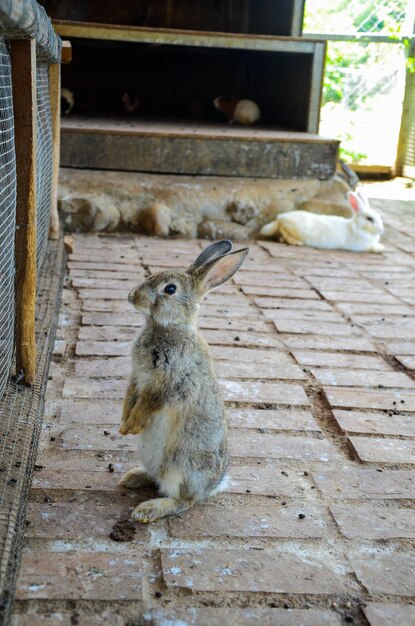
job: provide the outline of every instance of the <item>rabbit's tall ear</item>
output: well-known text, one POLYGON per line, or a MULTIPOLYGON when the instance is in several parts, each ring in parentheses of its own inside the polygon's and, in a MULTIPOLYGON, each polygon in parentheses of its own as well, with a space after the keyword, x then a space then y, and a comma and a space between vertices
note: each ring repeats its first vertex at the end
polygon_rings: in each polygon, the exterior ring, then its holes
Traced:
POLYGON ((209 261, 193 273, 196 280, 197 289, 203 292, 208 291, 220 285, 232 277, 240 267, 249 253, 249 248, 245 248, 209 261))
POLYGON ((192 264, 186 272, 191 274, 200 267, 206 263, 211 260, 219 257, 226 254, 231 251, 232 247, 232 243, 228 240, 220 240, 213 243, 203 250, 203 251, 192 264))
POLYGON ((358 213, 362 210, 363 206, 362 205, 362 201, 359 197, 357 193, 351 191, 348 193, 348 197, 349 203, 351 207, 354 212, 358 213))

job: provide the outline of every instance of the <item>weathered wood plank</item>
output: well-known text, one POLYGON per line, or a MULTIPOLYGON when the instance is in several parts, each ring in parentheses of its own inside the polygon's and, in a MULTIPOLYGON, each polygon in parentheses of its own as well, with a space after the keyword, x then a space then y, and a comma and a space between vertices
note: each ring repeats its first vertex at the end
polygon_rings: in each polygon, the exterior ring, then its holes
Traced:
POLYGON ((292 140, 257 141, 239 138, 233 140, 192 136, 186 137, 152 134, 110 134, 90 132, 74 132, 62 129, 61 162, 62 166, 166 173, 275 178, 298 178, 327 179, 334 175, 337 157, 338 142, 332 140, 303 142, 292 140))

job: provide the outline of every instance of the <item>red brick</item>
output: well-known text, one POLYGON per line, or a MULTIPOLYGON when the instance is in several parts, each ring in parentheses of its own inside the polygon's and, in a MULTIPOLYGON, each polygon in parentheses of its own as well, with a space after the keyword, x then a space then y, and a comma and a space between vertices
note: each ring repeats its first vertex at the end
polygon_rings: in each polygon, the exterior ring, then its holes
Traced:
POLYGON ((210 345, 229 345, 247 347, 253 347, 282 348, 282 343, 277 337, 275 332, 266 334, 264 333, 260 333, 226 330, 216 330, 202 329, 201 334, 210 345))
POLYGON ((226 412, 230 427, 249 428, 255 429, 260 428, 279 430, 312 431, 319 432, 320 428, 309 411, 288 409, 278 409, 274 410, 260 409, 239 409, 227 408, 226 412))
POLYGON ((303 471, 289 471, 282 474, 280 470, 262 466, 257 464, 253 466, 231 466, 228 473, 229 474, 228 483, 225 491, 231 493, 260 495, 269 496, 304 497, 310 488, 310 484, 307 483, 303 471))
POLYGON ((215 368, 217 376, 229 378, 258 379, 279 379, 303 380, 308 377, 299 366, 294 363, 277 364, 264 362, 250 363, 246 361, 239 362, 225 361, 219 361, 215 363, 215 368))
POLYGON ((315 291, 309 290, 300 290, 285 288, 281 288, 277 290, 273 290, 273 297, 267 296, 263 296, 253 297, 255 304, 261 308, 278 308, 280 305, 278 301, 280 299, 290 299, 291 307, 299 300, 307 301, 310 308, 312 306, 310 301, 319 301, 319 296, 315 291))
POLYGON ((332 407, 347 408, 383 409, 390 410, 398 409, 406 411, 415 411, 415 393, 410 392, 403 390, 372 390, 341 388, 335 388, 325 387, 324 390, 326 396, 332 407))
POLYGON ((230 302, 225 305, 208 304, 203 300, 200 307, 200 317, 207 316, 212 316, 216 317, 219 316, 224 318, 233 320, 238 319, 242 319, 247 321, 255 319, 255 320, 262 319, 261 314, 256 307, 248 302, 243 306, 233 306, 232 298, 229 298, 230 302))
POLYGON ((339 350, 348 351, 371 352, 375 351, 375 345, 365 338, 348 336, 344 337, 339 336, 333 337, 313 335, 315 336, 305 336, 297 334, 298 335, 285 335, 282 339, 288 348, 303 350, 307 349, 314 350, 339 350))
POLYGON ((61 423, 65 423, 78 422, 84 424, 88 423, 93 424, 118 424, 120 418, 121 404, 119 400, 113 400, 98 401, 91 402, 87 400, 76 400, 72 399, 58 401, 53 409, 54 414, 58 417, 61 423))
POLYGON ((400 316, 404 314, 411 314, 413 310, 409 306, 401 304, 376 304, 363 302, 361 303, 341 303, 337 304, 337 308, 339 309, 347 315, 360 315, 381 314, 385 316, 400 316))
MULTIPOLYGON (((127 387, 127 381, 122 379, 118 380, 114 379, 105 379, 95 380, 82 377, 68 377, 65 381, 62 396, 64 398, 89 398, 98 400, 103 398, 116 399, 122 399, 125 395, 127 387)), ((121 401, 120 403, 120 414, 121 412, 121 401)))
POLYGON ((228 360, 232 363, 247 362, 255 367, 257 364, 268 363, 277 365, 288 364, 293 364, 293 360, 286 352, 273 349, 274 350, 255 349, 240 347, 236 347, 218 346, 212 345, 210 350, 214 360, 228 360))
MULTIPOLYGON (((88 501, 79 499, 70 502, 34 503, 29 503, 27 511, 27 518, 30 522, 25 532, 26 536, 46 539, 81 540, 92 540, 108 538, 115 523, 121 520, 129 519, 132 511, 139 501, 149 497, 145 494, 139 495, 138 492, 131 492, 121 493, 121 490, 111 495, 111 503, 106 502, 101 498, 88 492, 88 501)), ((133 542, 148 540, 147 526, 138 525, 133 542)), ((86 476, 86 481, 90 477, 86 476)))
POLYGON ((408 369, 413 370, 415 370, 415 356, 414 356, 395 355, 395 357, 402 365, 408 369))
POLYGON ((378 387, 380 386, 388 388, 415 388, 415 384, 411 379, 401 372, 385 371, 382 372, 365 369, 344 369, 335 368, 331 369, 315 368, 311 368, 311 373, 322 385, 352 387, 378 387))
POLYGON ((402 625, 400 626, 415 624, 415 605, 407 605, 387 603, 378 603, 370 602, 367 606, 363 608, 364 613, 370 625, 371 626, 393 626, 402 625))
POLYGON ((244 550, 204 549, 198 551, 161 549, 163 574, 167 587, 182 587, 196 591, 234 591, 282 593, 321 594, 345 592, 344 582, 330 564, 330 560, 309 556, 306 560, 303 549, 301 555, 290 554, 285 548, 284 552, 274 552, 244 550))
POLYGON ((389 508, 378 506, 372 504, 360 504, 354 507, 349 503, 345 505, 341 504, 334 504, 330 505, 330 509, 343 535, 349 539, 374 539, 415 538, 415 517, 413 509, 395 508, 389 508))
POLYGON ((125 356, 130 355, 132 347, 132 341, 125 342, 109 341, 84 341, 82 340, 77 342, 76 347, 76 356, 125 356))
POLYGON ((201 315, 198 321, 198 328, 203 329, 226 330, 231 331, 236 330, 248 332, 263 333, 274 333, 275 331, 273 325, 266 321, 258 320, 233 319, 220 317, 205 316, 201 315))
POLYGON ((116 326, 81 326, 78 333, 78 339, 81 341, 85 340, 90 341, 101 341, 110 342, 114 341, 119 342, 131 342, 138 334, 139 330, 138 325, 134 327, 124 326, 116 326))
POLYGON ((321 292, 324 298, 330 301, 339 302, 357 302, 383 304, 400 304, 399 300, 393 296, 379 291, 379 293, 373 293, 370 291, 358 291, 354 292, 350 291, 336 291, 322 290, 321 292))
POLYGON ((308 437, 302 437, 268 433, 256 433, 235 429, 229 434, 229 445, 231 454, 236 457, 249 457, 279 459, 295 459, 304 462, 311 461, 327 461, 335 458, 339 458, 339 454, 332 444, 326 440, 308 437))
POLYGON ((112 475, 108 471, 108 465, 110 461, 113 464, 116 472, 123 472, 126 467, 137 466, 137 454, 135 450, 126 451, 120 450, 96 451, 91 449, 87 450, 77 449, 72 450, 61 448, 41 451, 37 457, 36 464, 41 466, 42 469, 36 470, 34 474, 34 478, 43 476, 46 471, 54 472, 58 476, 63 472, 79 472, 91 474, 96 473, 106 475, 101 480, 111 479, 112 475))
POLYGON ((360 498, 407 499, 415 499, 415 470, 392 470, 360 469, 345 466, 330 470, 321 470, 313 472, 313 477, 318 487, 324 495, 337 499, 360 498))
POLYGON ((331 290, 345 292, 358 292, 362 291, 366 293, 379 293, 383 294, 384 290, 374 286, 372 283, 364 279, 356 278, 348 278, 343 277, 340 281, 338 277, 324 277, 308 276, 308 280, 313 287, 319 291, 326 290, 331 290))
POLYGON ((93 313, 82 313, 82 325, 85 326, 89 325, 96 326, 131 326, 138 327, 143 324, 144 320, 138 312, 130 311, 123 313, 99 313, 101 312, 93 313))
POLYGON ((307 334, 316 334, 334 336, 346 336, 356 334, 358 333, 358 329, 345 321, 341 323, 303 320, 291 320, 286 319, 282 320, 273 320, 274 323, 278 331, 284 333, 307 334))
MULTIPOLYGON (((122 266, 118 266, 115 270, 83 269, 74 268, 70 270, 69 275, 70 278, 84 279, 88 279, 94 282, 89 284, 95 284, 95 283, 95 279, 102 280, 131 281, 136 281, 136 283, 144 278, 145 274, 144 270, 137 269, 130 272, 124 265, 122 266)), ((105 283, 101 286, 105 287, 105 283)))
POLYGON ((375 413, 352 411, 335 410, 333 413, 336 420, 342 430, 352 433, 366 433, 387 435, 410 436, 415 436, 415 424, 414 417, 410 415, 391 415, 383 413, 375 413))
POLYGON ((403 319, 399 318, 393 319, 382 319, 370 318, 367 316, 355 316, 352 320, 356 323, 364 326, 366 331, 373 337, 381 339, 402 339, 406 338, 411 339, 415 336, 415 319, 403 319))
POLYGON ((415 553, 404 552, 378 553, 378 551, 371 550, 367 553, 362 550, 357 554, 349 555, 349 558, 359 580, 368 590, 372 594, 387 594, 401 596, 411 596, 415 595, 415 553))
POLYGON ((110 300, 100 299, 91 298, 91 299, 82 301, 82 311, 91 312, 113 312, 120 313, 129 312, 132 310, 132 306, 128 302, 126 299, 120 300, 110 300))
POLYGON ((387 438, 363 437, 350 437, 350 440, 357 454, 362 462, 397 463, 415 464, 415 440, 407 440, 387 438))
POLYGON ((387 342, 385 346, 386 349, 389 354, 396 355, 415 356, 415 342, 405 341, 396 341, 394 342, 387 342))
POLYGON ((95 607, 96 614, 85 613, 77 608, 70 613, 52 612, 39 610, 41 611, 38 613, 13 614, 11 621, 11 626, 72 626, 77 621, 79 625, 84 626, 118 626, 124 626, 125 622, 117 613, 109 609, 101 610, 95 607))
POLYGON ((60 434, 60 440, 63 448, 69 449, 88 450, 136 450, 136 441, 134 437, 127 437, 120 435, 118 431, 119 425, 110 426, 84 425, 78 424, 78 425, 66 427, 60 434), (104 431, 110 434, 105 435, 104 431))
POLYGON ((234 537, 270 537, 293 538, 319 538, 323 537, 327 522, 307 504, 301 503, 284 506, 269 499, 262 502, 257 501, 251 505, 247 502, 228 502, 225 507, 218 504, 205 504, 194 507, 180 516, 169 520, 170 529, 172 536, 181 539, 225 536, 234 537), (298 518, 300 513, 306 516, 302 519, 298 518))
POLYGON ((241 286, 241 289, 244 294, 251 296, 284 297, 291 297, 293 293, 293 290, 302 290, 312 294, 310 297, 314 299, 314 292, 306 282, 293 277, 285 282, 279 281, 277 275, 270 283, 266 284, 247 285, 247 284, 241 286))
POLYGON ((108 290, 104 288, 100 289, 86 288, 79 288, 78 291, 79 297, 83 300, 113 300, 125 302, 126 309, 127 307, 127 299, 130 288, 128 287, 118 289, 110 289, 108 290))
POLYGON ((86 472, 74 469, 70 471, 60 470, 48 470, 36 471, 33 478, 32 487, 33 493, 40 489, 43 493, 46 490, 71 491, 87 491, 89 495, 95 492, 119 492, 118 482, 124 473, 134 466, 133 462, 129 464, 122 464, 122 470, 117 464, 117 471, 111 473, 107 470, 109 464, 107 459, 105 466, 101 472, 95 471, 86 472))
POLYGON ((307 351, 293 350, 292 353, 297 362, 302 365, 309 366, 319 366, 345 368, 365 369, 372 370, 391 370, 391 367, 379 356, 366 356, 352 354, 334 353, 311 351, 307 351))
POLYGON ((121 377, 127 380, 132 368, 131 359, 128 357, 110 357, 112 358, 96 359, 91 360, 83 359, 75 361, 75 372, 76 376, 82 377, 82 376, 94 378, 109 377, 121 377))
POLYGON ((307 299, 303 300, 291 298, 263 297, 253 298, 256 305, 262 309, 291 309, 295 308, 297 310, 301 309, 317 311, 332 311, 331 306, 326 302, 319 300, 313 300, 312 303, 307 299))
POLYGON ((115 290, 119 290, 123 292, 131 290, 144 280, 144 271, 142 274, 138 274, 128 279, 116 279, 116 272, 115 277, 111 278, 110 276, 103 278, 94 277, 92 278, 73 276, 71 272, 71 282, 73 287, 77 289, 84 289, 115 290))
POLYGON ((145 564, 143 552, 136 548, 127 554, 95 551, 91 553, 76 551, 76 553, 62 552, 48 552, 40 550, 33 553, 26 550, 23 555, 16 593, 16 599, 75 600, 81 599, 86 600, 141 600, 142 596, 141 585, 145 564))
POLYGON ((337 313, 333 311, 326 311, 289 308, 282 308, 278 309, 264 309, 263 313, 268 319, 276 321, 287 320, 293 321, 294 320, 304 321, 333 322, 344 322, 344 319, 337 313))
POLYGON ((237 284, 237 285, 268 286, 285 283, 292 284, 292 281, 297 281, 296 284, 305 284, 308 289, 310 287, 304 281, 297 279, 287 273, 282 267, 280 272, 272 271, 262 271, 264 272, 247 270, 239 271, 233 278, 233 282, 237 284))
POLYGON ((222 305, 227 306, 231 299, 231 305, 235 307, 240 305, 245 306, 249 304, 249 299, 243 295, 239 291, 238 295, 234 295, 230 298, 228 294, 223 294, 217 293, 213 291, 204 298, 204 302, 207 304, 222 305))
POLYGON ((327 610, 313 609, 284 609, 256 608, 252 609, 206 607, 201 608, 177 608, 153 610, 151 613, 153 626, 217 626, 221 624, 228 626, 251 626, 255 624, 263 626, 298 626, 302 625, 313 626, 340 626, 339 617, 333 612, 327 610))
POLYGON ((275 382, 256 382, 248 381, 242 382, 227 380, 219 380, 225 402, 226 401, 257 403, 269 403, 287 405, 292 405, 309 406, 310 403, 303 389, 300 385, 275 382))

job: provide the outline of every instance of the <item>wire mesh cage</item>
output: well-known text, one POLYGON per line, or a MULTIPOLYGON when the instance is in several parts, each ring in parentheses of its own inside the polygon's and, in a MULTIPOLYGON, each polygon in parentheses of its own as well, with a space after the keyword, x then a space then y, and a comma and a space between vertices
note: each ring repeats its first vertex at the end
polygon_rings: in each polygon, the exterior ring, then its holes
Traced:
POLYGON ((4 39, 0 38, 0 397, 3 395, 13 354, 14 344, 14 281, 15 273, 14 248, 16 205, 16 168, 14 138, 14 126, 11 75, 11 61, 9 51, 4 39))
POLYGON ((40 267, 45 255, 47 244, 50 219, 50 212, 52 185, 52 132, 49 89, 48 64, 43 63, 37 65, 36 86, 37 84, 37 125, 36 192, 37 205, 36 206, 36 229, 37 233, 36 254, 37 266, 40 267))

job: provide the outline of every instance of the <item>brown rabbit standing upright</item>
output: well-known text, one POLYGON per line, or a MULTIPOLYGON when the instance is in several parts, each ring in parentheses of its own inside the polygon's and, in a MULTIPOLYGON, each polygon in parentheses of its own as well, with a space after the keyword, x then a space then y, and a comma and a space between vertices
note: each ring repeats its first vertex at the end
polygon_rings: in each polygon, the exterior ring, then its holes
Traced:
POLYGON ((227 433, 223 402, 216 378, 208 345, 198 331, 196 320, 200 302, 206 293, 232 277, 248 255, 249 248, 230 253, 232 246, 231 241, 223 240, 209 245, 185 272, 165 271, 152 275, 141 285, 133 289, 129 295, 130 302, 146 316, 146 325, 134 343, 132 354, 133 367, 130 382, 124 403, 120 434, 139 434, 138 452, 145 471, 135 468, 129 471, 120 481, 120 485, 135 489, 153 482, 165 497, 145 501, 135 508, 131 517, 143 523, 183 511, 219 491, 224 480, 228 462, 227 433))

